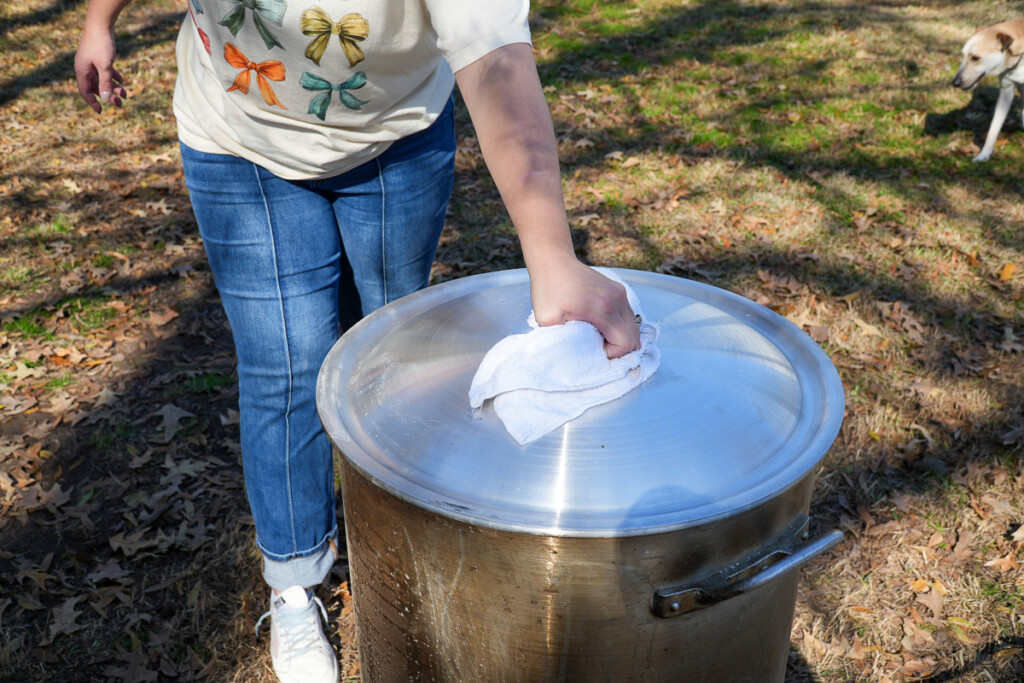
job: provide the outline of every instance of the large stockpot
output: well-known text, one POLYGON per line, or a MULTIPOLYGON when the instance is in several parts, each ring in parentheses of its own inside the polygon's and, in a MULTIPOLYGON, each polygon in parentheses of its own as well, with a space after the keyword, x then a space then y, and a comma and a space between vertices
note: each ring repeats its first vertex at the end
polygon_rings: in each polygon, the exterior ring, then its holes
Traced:
POLYGON ((475 370, 490 347, 509 334, 524 332, 530 305, 526 271, 492 273, 444 283, 397 301, 361 321, 336 344, 321 369, 317 398, 321 419, 341 458, 341 484, 363 680, 375 682, 562 681, 767 682, 784 680, 799 565, 842 539, 838 531, 808 541, 807 518, 815 469, 838 432, 843 412, 843 390, 833 364, 803 331, 767 309, 720 289, 665 275, 618 270, 638 294, 648 318, 660 326, 661 367, 650 380, 617 401, 596 408, 526 447, 516 444, 490 409, 474 417, 466 396, 475 370))

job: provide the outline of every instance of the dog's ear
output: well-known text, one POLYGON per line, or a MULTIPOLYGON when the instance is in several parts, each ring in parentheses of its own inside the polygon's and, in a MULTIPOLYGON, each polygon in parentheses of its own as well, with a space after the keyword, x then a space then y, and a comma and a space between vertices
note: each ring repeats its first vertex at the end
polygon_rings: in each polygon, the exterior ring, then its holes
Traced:
POLYGON ((1005 32, 998 32, 995 39, 1001 44, 1002 50, 1015 57, 1024 54, 1024 36, 1015 37, 1005 32))

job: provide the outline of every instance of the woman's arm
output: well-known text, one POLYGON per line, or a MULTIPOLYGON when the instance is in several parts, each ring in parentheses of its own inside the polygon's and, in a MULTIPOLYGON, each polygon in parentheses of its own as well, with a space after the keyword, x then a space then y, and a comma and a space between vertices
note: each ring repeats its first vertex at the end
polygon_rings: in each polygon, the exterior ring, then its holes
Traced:
POLYGON ((614 359, 640 347, 639 329, 622 287, 576 260, 566 215, 556 145, 550 113, 544 98, 530 45, 511 43, 488 54, 457 72, 455 78, 471 115, 484 157, 519 235, 531 283, 531 296, 537 321, 542 325, 559 324, 569 320, 585 320, 595 325, 605 338, 607 355, 614 359))
POLYGON ((74 60, 74 66, 79 93, 90 107, 99 114, 102 108, 100 101, 113 104, 120 107, 127 94, 123 86, 123 77, 113 66, 116 53, 114 42, 114 24, 121 11, 132 0, 91 0, 83 28, 79 47, 74 60))

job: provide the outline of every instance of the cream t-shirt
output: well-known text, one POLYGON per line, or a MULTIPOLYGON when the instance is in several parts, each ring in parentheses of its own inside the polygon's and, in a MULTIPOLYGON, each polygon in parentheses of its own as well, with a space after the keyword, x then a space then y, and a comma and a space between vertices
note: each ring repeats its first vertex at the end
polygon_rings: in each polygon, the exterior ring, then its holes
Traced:
POLYGON ((181 142, 200 151, 240 156, 286 179, 315 179, 333 176, 356 167, 384 151, 394 141, 427 128, 443 110, 454 84, 454 72, 507 43, 529 43, 528 0, 189 0, 190 15, 184 21, 177 40, 178 75, 173 104, 181 142))

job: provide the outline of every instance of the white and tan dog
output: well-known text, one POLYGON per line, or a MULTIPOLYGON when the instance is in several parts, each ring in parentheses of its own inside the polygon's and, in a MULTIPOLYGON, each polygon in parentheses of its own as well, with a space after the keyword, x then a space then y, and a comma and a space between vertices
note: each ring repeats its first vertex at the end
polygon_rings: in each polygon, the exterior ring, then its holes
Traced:
POLYGON ((998 135, 1009 111, 1015 94, 1015 88, 1024 86, 1024 17, 979 29, 964 45, 962 63, 953 80, 953 85, 964 90, 970 90, 988 75, 998 75, 1000 90, 992 121, 982 150, 972 161, 979 162, 988 160, 991 156, 998 135))

